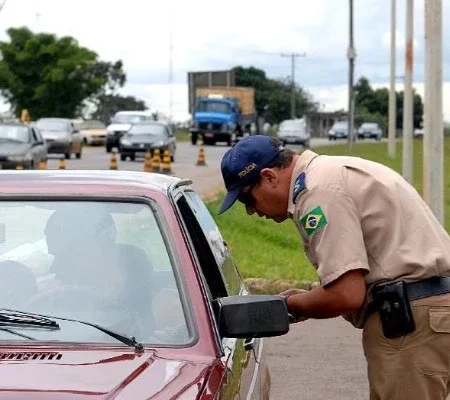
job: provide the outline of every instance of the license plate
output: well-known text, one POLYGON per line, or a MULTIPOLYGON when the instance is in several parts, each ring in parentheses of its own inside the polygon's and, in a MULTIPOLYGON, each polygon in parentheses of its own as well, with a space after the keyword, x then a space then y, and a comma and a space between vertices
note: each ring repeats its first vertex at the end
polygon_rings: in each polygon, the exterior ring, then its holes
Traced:
POLYGON ((205 133, 204 136, 207 137, 213 137, 214 136, 213 133, 205 133))

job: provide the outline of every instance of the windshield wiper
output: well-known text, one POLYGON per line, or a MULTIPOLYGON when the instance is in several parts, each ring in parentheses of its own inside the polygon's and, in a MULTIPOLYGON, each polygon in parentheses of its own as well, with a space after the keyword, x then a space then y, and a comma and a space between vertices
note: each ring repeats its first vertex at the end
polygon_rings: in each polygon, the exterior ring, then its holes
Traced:
POLYGON ((0 309, 0 329, 5 326, 24 327, 40 327, 44 329, 59 330, 60 326, 54 319, 65 321, 78 323, 93 327, 114 338, 130 347, 134 347, 136 352, 142 353, 144 350, 143 344, 137 341, 134 336, 130 337, 116 332, 101 326, 94 323, 73 319, 55 316, 50 316, 6 309, 0 309), (15 322, 17 321, 23 321, 21 322, 15 322), (16 321, 12 323, 11 321, 16 321))
POLYGON ((11 327, 30 328, 38 328, 52 330, 59 330, 60 328, 59 324, 51 319, 40 315, 13 310, 5 309, 0 309, 0 327, 11 327))

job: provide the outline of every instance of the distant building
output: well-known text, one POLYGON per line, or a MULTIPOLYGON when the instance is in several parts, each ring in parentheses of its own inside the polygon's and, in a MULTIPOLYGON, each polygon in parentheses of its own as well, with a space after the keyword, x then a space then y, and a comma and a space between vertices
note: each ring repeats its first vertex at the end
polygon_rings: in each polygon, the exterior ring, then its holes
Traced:
POLYGON ((347 112, 343 110, 339 110, 334 112, 324 112, 320 111, 316 112, 311 112, 306 114, 307 122, 310 128, 312 138, 313 137, 328 137, 328 133, 335 121, 345 120, 347 117, 347 112))

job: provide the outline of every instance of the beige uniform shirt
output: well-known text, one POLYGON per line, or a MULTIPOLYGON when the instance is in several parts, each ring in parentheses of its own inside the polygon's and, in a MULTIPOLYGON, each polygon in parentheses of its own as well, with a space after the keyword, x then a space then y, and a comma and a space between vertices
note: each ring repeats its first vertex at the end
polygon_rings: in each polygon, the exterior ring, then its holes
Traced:
POLYGON ((306 254, 318 273, 322 286, 328 285, 350 270, 360 269, 365 271, 365 280, 368 291, 364 305, 359 311, 343 316, 356 327, 363 328, 371 290, 375 283, 401 279, 410 282, 437 275, 450 275, 450 238, 416 190, 396 172, 381 164, 355 157, 319 155, 307 149, 300 156, 295 166, 291 184, 288 216, 292 218, 302 236, 306 254), (295 181, 303 171, 305 187, 293 199, 295 181))

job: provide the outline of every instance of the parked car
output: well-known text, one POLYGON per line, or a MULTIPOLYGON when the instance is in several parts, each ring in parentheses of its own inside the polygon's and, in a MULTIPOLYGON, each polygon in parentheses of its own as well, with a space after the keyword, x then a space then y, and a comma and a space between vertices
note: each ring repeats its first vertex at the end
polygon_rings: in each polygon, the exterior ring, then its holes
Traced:
MULTIPOLYGON (((346 139, 348 138, 349 133, 348 122, 346 121, 336 121, 331 128, 328 133, 329 140, 346 139)), ((356 130, 354 128, 353 135, 355 135, 356 134, 356 130)))
POLYGON ((75 154, 77 159, 80 159, 82 155, 83 145, 82 137, 80 132, 76 127, 73 120, 61 118, 42 118, 36 121, 36 126, 42 134, 47 144, 47 149, 49 154, 64 154, 66 159, 70 159, 72 154, 75 154))
POLYGON ((286 120, 281 123, 278 130, 277 135, 284 145, 288 144, 299 144, 305 147, 309 147, 310 139, 311 135, 305 119, 303 117, 302 119, 286 120))
POLYGON ((366 122, 361 124, 360 128, 358 130, 358 137, 359 139, 372 138, 377 140, 381 140, 382 136, 382 130, 378 123, 368 122, 366 122))
POLYGON ((15 169, 18 167, 25 169, 34 169, 39 167, 39 162, 47 160, 47 148, 44 140, 38 129, 26 124, 18 123, 0 123, 0 169, 15 169))
POLYGON ((148 122, 143 122, 132 125, 128 132, 123 135, 120 140, 120 144, 121 160, 124 161, 129 156, 131 160, 135 160, 136 156, 139 155, 143 156, 146 151, 150 151, 153 157, 154 150, 159 148, 162 157, 164 151, 168 150, 172 161, 175 161, 176 143, 175 136, 168 122, 150 121, 148 122))
POLYGON ((242 280, 230 251, 211 215, 189 180, 151 173, 124 171, 43 170, 39 171, 0 171, 1 200, 0 211, 4 234, 0 241, 0 367, 0 388, 3 398, 88 399, 99 398, 183 400, 231 399, 270 399, 270 379, 263 338, 288 333, 289 323, 286 302, 282 296, 250 295, 242 280))
POLYGON ((84 120, 78 121, 75 124, 77 128, 80 132, 83 139, 84 145, 105 145, 106 139, 106 125, 102 121, 96 120, 84 120))
POLYGON ((149 111, 119 111, 113 116, 111 123, 107 128, 106 147, 106 152, 111 152, 113 148, 117 148, 120 152, 120 140, 123 135, 130 129, 133 124, 143 122, 153 121, 154 119, 152 115, 149 111))

